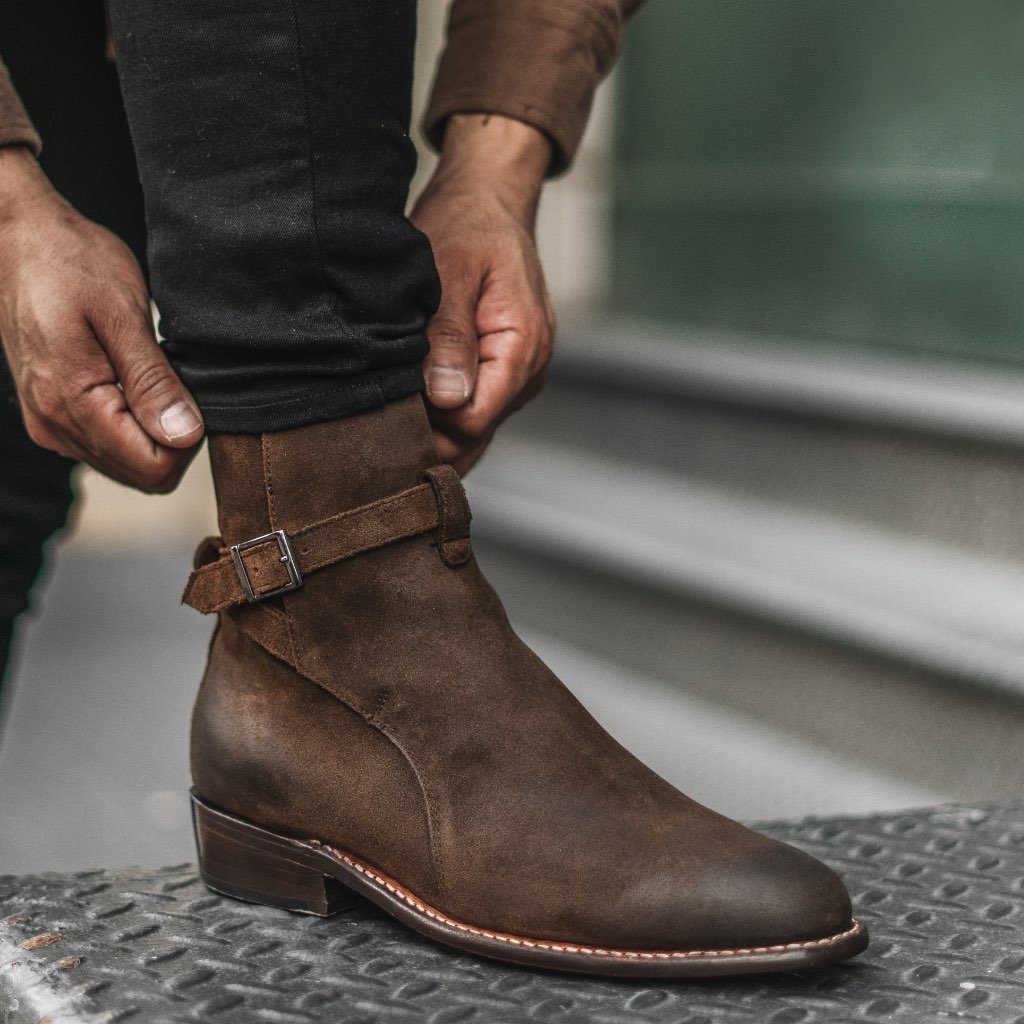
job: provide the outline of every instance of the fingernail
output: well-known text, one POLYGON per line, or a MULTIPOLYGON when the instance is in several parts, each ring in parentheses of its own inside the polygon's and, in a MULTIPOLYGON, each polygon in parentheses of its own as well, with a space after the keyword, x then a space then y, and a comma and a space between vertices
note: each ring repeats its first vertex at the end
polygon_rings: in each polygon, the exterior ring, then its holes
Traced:
POLYGON ((186 401, 179 401, 166 409, 160 416, 160 425, 167 439, 173 441, 187 436, 196 432, 202 425, 201 421, 191 406, 186 401))
POLYGON ((426 381, 427 393, 429 397, 454 398, 464 399, 468 396, 469 392, 466 374, 461 370, 453 368, 435 366, 429 370, 426 381))

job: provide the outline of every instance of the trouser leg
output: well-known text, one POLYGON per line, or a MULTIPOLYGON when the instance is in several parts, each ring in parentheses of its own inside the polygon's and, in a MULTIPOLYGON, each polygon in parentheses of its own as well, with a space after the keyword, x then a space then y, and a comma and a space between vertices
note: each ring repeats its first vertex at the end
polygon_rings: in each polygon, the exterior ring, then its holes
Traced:
POLYGON ((425 325, 438 301, 439 287, 428 242, 406 219, 403 213, 415 160, 409 129, 416 0, 114 0, 111 9, 118 65, 145 196, 152 284, 168 353, 214 432, 256 432, 286 429, 368 410, 422 389, 419 362, 427 351, 425 325))

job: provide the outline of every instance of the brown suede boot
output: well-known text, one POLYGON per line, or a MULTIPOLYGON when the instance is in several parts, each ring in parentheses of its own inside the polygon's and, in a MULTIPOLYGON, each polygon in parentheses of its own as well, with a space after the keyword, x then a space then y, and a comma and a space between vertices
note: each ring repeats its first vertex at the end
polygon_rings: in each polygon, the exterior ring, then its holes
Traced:
POLYGON ((196 826, 203 879, 218 892, 290 909, 328 915, 359 892, 425 936, 474 953, 534 966, 612 975, 691 976, 797 969, 838 961, 864 950, 868 940, 839 878, 808 855, 752 832, 684 797, 615 742, 515 634, 471 555, 468 508, 455 471, 439 466, 421 399, 414 397, 358 417, 264 436, 213 436, 210 443, 223 537, 201 547, 184 600, 221 616, 194 714, 192 748, 196 826))

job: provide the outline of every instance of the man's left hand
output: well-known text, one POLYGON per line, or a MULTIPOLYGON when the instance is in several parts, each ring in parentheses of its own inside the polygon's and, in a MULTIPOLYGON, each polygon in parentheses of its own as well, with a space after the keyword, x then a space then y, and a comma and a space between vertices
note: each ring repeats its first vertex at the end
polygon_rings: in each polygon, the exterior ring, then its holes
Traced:
POLYGON ((456 115, 448 124, 440 164, 412 211, 411 220, 430 239, 442 286, 441 305, 427 327, 431 350, 423 365, 427 391, 427 406, 441 458, 464 475, 482 455, 500 423, 539 392, 552 351, 555 325, 534 238, 537 203, 551 154, 549 141, 539 131, 521 122, 495 115, 456 115))

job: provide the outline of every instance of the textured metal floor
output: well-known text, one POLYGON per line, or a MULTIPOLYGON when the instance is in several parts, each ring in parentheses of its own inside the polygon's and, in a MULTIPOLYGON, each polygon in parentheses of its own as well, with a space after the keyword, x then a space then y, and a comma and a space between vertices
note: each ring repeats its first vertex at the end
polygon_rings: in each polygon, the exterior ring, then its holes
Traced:
POLYGON ((947 808, 892 816, 818 820, 768 826, 764 830, 811 851, 841 871, 851 887, 858 915, 868 923, 874 939, 868 952, 848 965, 801 974, 719 981, 648 984, 543 973, 487 962, 430 945, 366 904, 329 920, 311 919, 224 900, 205 891, 189 865, 150 871, 0 878, 0 1020, 5 1024, 77 1024, 96 1021, 171 1022, 382 1024, 386 1022, 608 1024, 621 1021, 684 1024, 840 1024, 858 1021, 933 1022, 951 1020, 989 1024, 1024 1024, 1024 807, 996 809, 947 808))

